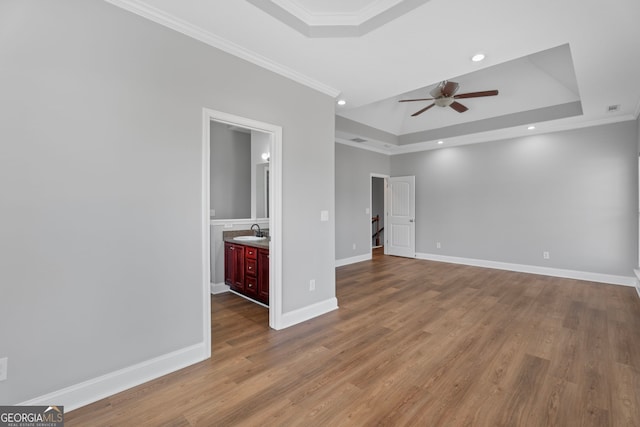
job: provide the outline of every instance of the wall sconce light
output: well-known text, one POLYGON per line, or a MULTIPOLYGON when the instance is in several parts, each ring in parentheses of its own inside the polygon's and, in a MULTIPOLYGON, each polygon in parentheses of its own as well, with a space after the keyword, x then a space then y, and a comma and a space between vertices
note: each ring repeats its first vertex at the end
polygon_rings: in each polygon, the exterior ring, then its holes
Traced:
POLYGON ((269 161, 270 157, 270 153, 266 152, 264 154, 263 152, 261 156, 263 160, 268 161, 269 161))

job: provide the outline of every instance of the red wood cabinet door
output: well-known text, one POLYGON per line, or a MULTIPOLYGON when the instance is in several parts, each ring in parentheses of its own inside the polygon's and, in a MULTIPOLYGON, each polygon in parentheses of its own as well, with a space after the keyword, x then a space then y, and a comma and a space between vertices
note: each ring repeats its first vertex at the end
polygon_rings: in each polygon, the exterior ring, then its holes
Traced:
POLYGON ((243 246, 234 245, 235 259, 235 271, 234 284, 237 289, 242 290, 244 289, 244 255, 243 246))
POLYGON ((257 283, 258 287, 257 291, 257 299, 262 302, 268 305, 269 303, 269 251, 265 249, 258 249, 258 277, 257 283))
POLYGON ((232 249, 233 245, 229 243, 225 243, 224 268, 225 284, 229 286, 233 286, 234 262, 234 254, 232 249))
POLYGON ((240 291, 244 290, 244 247, 228 243, 225 243, 225 283, 235 290, 240 291))

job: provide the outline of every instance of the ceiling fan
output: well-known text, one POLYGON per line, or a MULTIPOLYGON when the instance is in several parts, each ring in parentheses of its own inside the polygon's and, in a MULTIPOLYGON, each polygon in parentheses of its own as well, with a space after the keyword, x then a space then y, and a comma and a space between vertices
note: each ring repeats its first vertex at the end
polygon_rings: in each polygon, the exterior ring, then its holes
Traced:
POLYGON ((444 80, 429 92, 432 98, 428 98, 401 100, 398 102, 433 101, 433 103, 411 115, 413 117, 417 116, 421 114, 436 105, 440 107, 445 107, 449 106, 461 114, 469 109, 468 108, 455 100, 460 99, 493 96, 498 95, 498 90, 494 90, 456 94, 459 88, 459 84, 455 82, 444 80))

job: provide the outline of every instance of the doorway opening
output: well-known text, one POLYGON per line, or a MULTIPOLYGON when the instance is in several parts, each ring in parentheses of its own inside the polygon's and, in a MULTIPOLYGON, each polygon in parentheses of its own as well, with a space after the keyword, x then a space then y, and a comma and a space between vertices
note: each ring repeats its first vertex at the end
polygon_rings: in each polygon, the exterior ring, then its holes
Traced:
POLYGON ((259 220, 268 225, 270 238, 269 247, 269 326, 274 329, 281 329, 282 321, 282 150, 282 127, 210 109, 203 108, 202 171, 202 226, 203 304, 204 340, 209 352, 211 347, 211 305, 210 296, 218 284, 212 276, 212 260, 224 256, 224 245, 220 248, 221 241, 212 238, 212 227, 217 226, 233 228, 234 224, 246 224, 250 226, 259 220), (211 164, 211 134, 212 124, 221 125, 246 133, 256 133, 266 141, 265 146, 269 150, 258 154, 265 160, 268 160, 268 166, 264 166, 264 162, 257 166, 259 170, 251 180, 253 188, 258 190, 259 195, 250 199, 250 214, 245 218, 216 218, 218 211, 211 206, 211 179, 212 175, 211 164), (216 246, 212 248, 212 240, 216 246))
POLYGON ((386 236, 385 229, 385 225, 387 221, 387 185, 388 175, 372 173, 370 175, 370 205, 369 209, 370 217, 370 250, 373 255, 374 250, 378 253, 382 253, 385 249, 386 236))
POLYGON ((386 180, 384 177, 372 176, 371 181, 371 245, 372 249, 384 248, 384 239, 385 235, 384 231, 385 221, 385 192, 386 180))

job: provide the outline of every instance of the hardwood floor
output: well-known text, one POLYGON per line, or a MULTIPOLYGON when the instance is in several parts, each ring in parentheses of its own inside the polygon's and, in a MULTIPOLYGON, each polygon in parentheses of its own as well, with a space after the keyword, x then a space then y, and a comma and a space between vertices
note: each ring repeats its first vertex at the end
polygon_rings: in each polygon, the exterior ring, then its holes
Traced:
POLYGON ((108 425, 119 426, 483 426, 640 426, 640 299, 633 288, 426 261, 374 255, 374 260, 337 268, 338 310, 279 332, 268 329, 268 310, 230 294, 212 296, 213 355, 211 359, 66 414, 66 426, 108 425))

